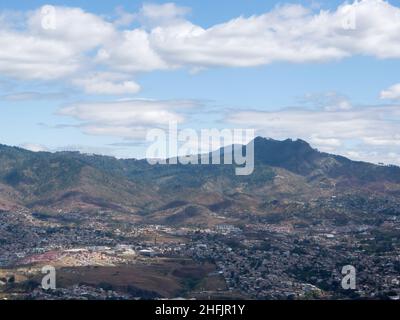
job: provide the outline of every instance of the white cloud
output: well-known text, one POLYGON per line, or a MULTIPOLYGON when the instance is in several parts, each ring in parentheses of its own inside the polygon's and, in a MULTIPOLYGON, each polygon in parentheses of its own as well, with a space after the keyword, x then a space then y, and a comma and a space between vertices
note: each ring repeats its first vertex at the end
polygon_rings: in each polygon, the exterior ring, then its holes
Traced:
POLYGON ((170 122, 183 123, 186 118, 181 114, 199 105, 198 102, 181 100, 177 101, 171 100, 165 101, 136 99, 134 100, 125 100, 110 102, 84 103, 76 104, 62 108, 58 113, 59 115, 71 117, 82 122, 79 126, 83 133, 94 135, 112 136, 130 139, 144 139, 148 128, 166 127, 170 122))
POLYGON ((301 103, 303 103, 312 107, 317 107, 323 109, 327 111, 348 110, 352 109, 352 104, 349 99, 345 96, 338 93, 334 91, 329 92, 314 94, 306 94, 303 98, 299 99, 301 103))
MULTIPOLYGON (((158 70, 175 69, 179 64, 170 61, 166 61, 156 49, 152 42, 151 33, 146 29, 156 28, 160 26, 169 27, 179 27, 180 23, 185 23, 184 16, 191 10, 188 8, 180 7, 171 2, 164 4, 144 4, 138 13, 134 15, 127 16, 127 12, 123 14, 124 18, 132 21, 135 20, 141 23, 142 27, 130 30, 124 30, 107 45, 103 46, 99 51, 96 58, 96 62, 107 66, 118 71, 129 72, 148 72, 158 70)), ((117 20, 117 25, 120 25, 120 20, 117 20)))
POLYGON ((24 29, 20 26, 11 29, 7 24, 0 26, 0 67, 0 74, 20 79, 39 79, 48 80, 66 77, 83 69, 87 65, 86 61, 88 57, 86 53, 98 46, 104 44, 115 35, 113 25, 92 14, 87 13, 78 8, 55 7, 54 26, 50 28, 44 28, 42 23, 47 13, 42 12, 41 8, 27 14, 24 29))
POLYGON ((34 143, 24 143, 18 146, 20 147, 33 152, 59 152, 68 151, 72 152, 76 151, 85 154, 99 154, 113 156, 117 156, 117 152, 118 148, 114 147, 110 147, 104 146, 99 147, 83 145, 67 145, 59 147, 47 147, 43 145, 34 143))
POLYGON ((77 104, 63 108, 59 112, 60 115, 71 116, 80 120, 108 124, 126 125, 143 124, 167 124, 171 121, 181 122, 185 119, 174 111, 175 108, 189 105, 182 102, 146 100, 127 100, 129 101, 109 102, 86 103, 77 104))
POLYGON ((127 76, 122 74, 110 73, 95 73, 87 77, 75 79, 73 81, 74 84, 84 89, 85 92, 89 94, 109 95, 137 94, 140 90, 140 86, 135 82, 130 80, 126 80, 127 76))
POLYGON ((23 101, 42 100, 61 100, 59 99, 65 98, 66 95, 62 93, 56 92, 47 93, 39 92, 16 92, 14 93, 9 94, 1 96, 0 95, 0 99, 3 99, 7 101, 23 101))
MULTIPOLYGON (((365 0, 343 5, 332 11, 318 11, 294 4, 280 6, 263 14, 246 17, 242 16, 207 28, 192 23, 185 17, 190 10, 170 3, 160 5, 146 4, 137 13, 129 13, 119 10, 119 15, 112 23, 101 17, 78 8, 56 7, 55 28, 43 28, 43 13, 41 9, 29 13, 24 27, 13 21, 0 25, 0 74, 18 78, 37 79, 57 79, 79 73, 96 71, 100 67, 109 72, 115 71, 132 73, 188 67, 193 70, 216 66, 235 67, 248 67, 264 65, 281 61, 295 63, 331 61, 357 55, 366 55, 381 58, 400 58, 400 9, 386 1, 378 0, 365 0), (140 27, 120 29, 130 25, 134 20, 140 27)), ((123 85, 133 91, 133 83, 123 85)), ((118 90, 109 82, 107 87, 113 87, 110 91, 118 90)), ((0 13, 1 21, 7 19, 0 13)))
POLYGON ((47 147, 40 144, 30 143, 24 143, 19 146, 22 148, 31 151, 36 152, 40 152, 49 151, 49 149, 47 147))
POLYGON ((280 6, 264 14, 247 17, 242 16, 206 29, 185 19, 188 10, 172 4, 156 5, 144 5, 137 15, 137 19, 142 23, 142 28, 122 31, 117 40, 104 46, 98 55, 97 61, 117 70, 148 71, 186 67, 197 70, 203 68, 219 66, 232 67, 253 67, 282 61, 294 63, 322 62, 340 59, 357 55, 367 55, 382 58, 400 58, 400 9, 384 1, 376 0, 364 0, 340 6, 334 11, 324 11, 316 12, 299 5, 290 5, 280 6))
POLYGON ((85 134, 97 136, 105 136, 121 138, 129 140, 136 140, 143 141, 146 137, 148 131, 148 127, 138 126, 119 126, 113 125, 109 126, 100 124, 94 124, 92 125, 84 125, 82 128, 82 132, 85 134))
POLYGON ((49 80, 64 77, 71 74, 79 69, 80 65, 75 52, 67 45, 61 42, 28 35, 0 30, 0 46, 3 50, 0 50, 0 75, 10 76, 19 79, 44 79, 49 80))
POLYGON ((126 12, 122 6, 118 6, 116 9, 116 12, 117 18, 114 22, 114 26, 115 25, 119 27, 123 27, 131 25, 137 18, 137 14, 133 13, 126 12))
POLYGON ((400 151, 391 151, 384 148, 376 149, 372 150, 364 149, 359 148, 361 149, 357 151, 345 150, 342 154, 347 157, 353 160, 366 161, 378 164, 391 164, 400 165, 400 151))
POLYGON ((381 99, 390 99, 395 100, 400 99, 400 84, 397 84, 392 86, 387 89, 382 91, 380 95, 381 99))
POLYGON ((28 19, 28 32, 33 36, 42 39, 47 39, 55 41, 59 41, 69 46, 74 51, 81 54, 87 50, 91 50, 97 46, 103 45, 116 36, 116 31, 112 23, 106 21, 102 18, 94 14, 86 12, 80 8, 54 7, 54 20, 54 24, 47 28, 43 26, 43 22, 47 15, 53 14, 52 12, 43 11, 43 7, 31 14, 28 19))
POLYGON ((124 94, 134 94, 140 91, 140 86, 136 83, 132 81, 126 81, 119 83, 114 83, 110 81, 101 81, 91 78, 93 79, 87 79, 77 80, 77 83, 80 83, 84 88, 86 93, 95 94, 100 94, 98 95, 105 94, 117 95, 124 94))
POLYGON ((390 134, 380 136, 376 137, 362 137, 362 139, 366 144, 374 146, 393 146, 397 147, 400 146, 400 134, 397 130, 397 132, 393 132, 390 134))
POLYGON ((185 16, 191 11, 190 8, 178 6, 174 3, 156 4, 147 3, 143 5, 139 13, 138 18, 143 24, 151 26, 168 25, 175 24, 183 21, 185 16))
POLYGON ((400 9, 386 2, 378 0, 364 0, 348 5, 342 5, 335 11, 322 11, 315 13, 300 5, 291 5, 281 6, 265 14, 248 17, 240 17, 207 29, 202 28, 186 21, 178 25, 164 26, 153 29, 150 35, 151 44, 155 49, 166 61, 176 64, 210 67, 211 66, 237 66, 242 67, 263 65, 279 61, 284 61, 296 63, 334 60, 355 55, 369 55, 381 58, 400 57, 400 9))
POLYGON ((137 29, 124 31, 108 46, 106 46, 99 50, 95 61, 100 64, 104 64, 113 69, 124 72, 147 72, 157 70, 169 69, 168 65, 151 46, 149 39, 149 35, 145 30, 137 29))
POLYGON ((309 139, 310 139, 309 142, 315 145, 326 147, 340 147, 342 144, 341 140, 333 137, 322 137, 318 134, 312 134, 309 139))

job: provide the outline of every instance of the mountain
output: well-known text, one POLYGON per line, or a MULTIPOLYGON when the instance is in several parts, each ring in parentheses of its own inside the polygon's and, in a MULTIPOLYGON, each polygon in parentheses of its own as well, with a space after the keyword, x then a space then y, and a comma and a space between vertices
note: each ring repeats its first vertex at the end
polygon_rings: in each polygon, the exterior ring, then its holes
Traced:
POLYGON ((86 155, 75 152, 32 152, 19 148, 0 145, 0 211, 26 210, 54 215, 67 215, 74 212, 96 215, 99 211, 108 211, 118 215, 129 215, 140 221, 161 224, 188 225, 211 225, 223 222, 242 223, 249 219, 264 219, 269 222, 278 219, 290 219, 302 222, 312 217, 337 221, 368 219, 371 214, 389 213, 395 214, 399 213, 400 177, 400 168, 395 166, 381 166, 363 162, 356 162, 340 156, 320 152, 301 139, 280 141, 258 137, 255 141, 255 172, 249 176, 236 176, 233 165, 150 165, 144 160, 119 160, 111 157, 95 155, 86 155))
POLYGON ((388 180, 396 182, 400 182, 400 168, 395 166, 380 166, 369 163, 356 161, 352 161, 344 157, 320 152, 312 147, 306 142, 302 140, 298 140, 294 141, 290 139, 283 141, 279 141, 259 137, 254 140, 256 162, 274 167, 279 167, 303 176, 309 176, 314 175, 318 172, 332 178, 344 177, 353 179, 359 182, 367 182, 383 180, 388 180))
POLYGON ((13 201, 16 207, 20 206, 35 209, 47 209, 51 211, 56 208, 71 209, 107 208, 119 211, 135 212, 139 206, 153 198, 148 189, 114 171, 117 167, 115 159, 95 156, 91 157, 75 153, 66 152, 53 154, 42 152, 36 153, 14 147, 0 146, 0 188, 8 191, 0 194, 2 202, 13 201), (102 168, 101 164, 110 160, 110 168, 102 168))

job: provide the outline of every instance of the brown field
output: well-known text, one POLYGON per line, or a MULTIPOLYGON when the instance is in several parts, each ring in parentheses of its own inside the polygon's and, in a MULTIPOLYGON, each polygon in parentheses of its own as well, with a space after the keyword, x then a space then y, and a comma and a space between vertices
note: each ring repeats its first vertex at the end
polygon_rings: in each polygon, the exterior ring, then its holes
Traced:
POLYGON ((57 287, 61 288, 71 286, 77 284, 83 284, 93 286, 98 286, 120 292, 128 293, 146 298, 158 297, 171 298, 182 296, 189 296, 190 292, 205 288, 211 288, 213 280, 218 280, 217 287, 225 287, 224 281, 208 274, 215 272, 215 266, 209 263, 203 264, 198 264, 189 259, 156 259, 147 264, 141 263, 125 266, 105 267, 99 266, 63 268, 57 272, 57 287))

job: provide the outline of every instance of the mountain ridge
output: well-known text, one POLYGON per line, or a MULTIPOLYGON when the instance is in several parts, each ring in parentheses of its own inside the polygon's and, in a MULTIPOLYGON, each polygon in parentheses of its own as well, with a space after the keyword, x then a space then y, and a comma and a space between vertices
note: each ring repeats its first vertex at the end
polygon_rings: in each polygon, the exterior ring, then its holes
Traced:
POLYGON ((23 208, 27 210, 54 213, 82 212, 95 214, 100 210, 133 215, 144 221, 163 223, 175 223, 181 218, 189 223, 216 223, 215 217, 223 213, 234 219, 246 216, 264 216, 277 212, 290 203, 303 202, 308 203, 317 199, 327 201, 333 197, 351 197, 363 199, 377 199, 388 203, 387 207, 394 207, 400 194, 400 168, 396 166, 381 166, 365 162, 351 160, 341 156, 320 152, 305 141, 288 139, 281 141, 259 137, 254 140, 255 152, 255 172, 249 176, 235 176, 234 166, 226 165, 149 165, 146 160, 128 159, 118 159, 107 156, 81 154, 77 152, 33 152, 21 148, 0 145, 0 211, 10 211, 23 208), (273 203, 279 203, 282 208, 278 209, 273 203))

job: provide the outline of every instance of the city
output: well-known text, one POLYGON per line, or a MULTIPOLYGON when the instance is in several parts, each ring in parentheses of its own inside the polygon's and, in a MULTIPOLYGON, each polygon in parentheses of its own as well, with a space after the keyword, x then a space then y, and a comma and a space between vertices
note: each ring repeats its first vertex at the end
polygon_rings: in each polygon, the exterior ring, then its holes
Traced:
POLYGON ((13 298, 36 299, 69 299, 89 297, 93 299, 133 299, 156 298, 215 299, 348 299, 352 298, 365 299, 378 298, 399 299, 400 289, 400 260, 399 243, 400 219, 396 216, 381 217, 379 223, 375 224, 337 226, 320 224, 315 221, 309 225, 289 222, 273 223, 259 222, 251 224, 218 224, 211 228, 175 228, 170 226, 129 224, 125 222, 118 228, 113 228, 101 222, 67 226, 46 222, 28 212, 23 211, 12 214, 21 218, 11 222, 3 213, 0 234, 2 241, 1 253, 0 288, 3 299, 13 298), (57 290, 47 292, 40 288, 41 268, 46 265, 53 265, 57 271, 57 290), (341 289, 341 268, 346 265, 354 265, 357 271, 357 289, 348 291, 341 289), (164 280, 173 284, 168 290, 151 285, 153 278, 163 274, 172 278, 164 280), (144 265, 153 270, 147 279, 135 279, 135 275, 144 265), (20 223, 21 219, 29 219, 33 226, 16 232, 15 224, 20 223))

